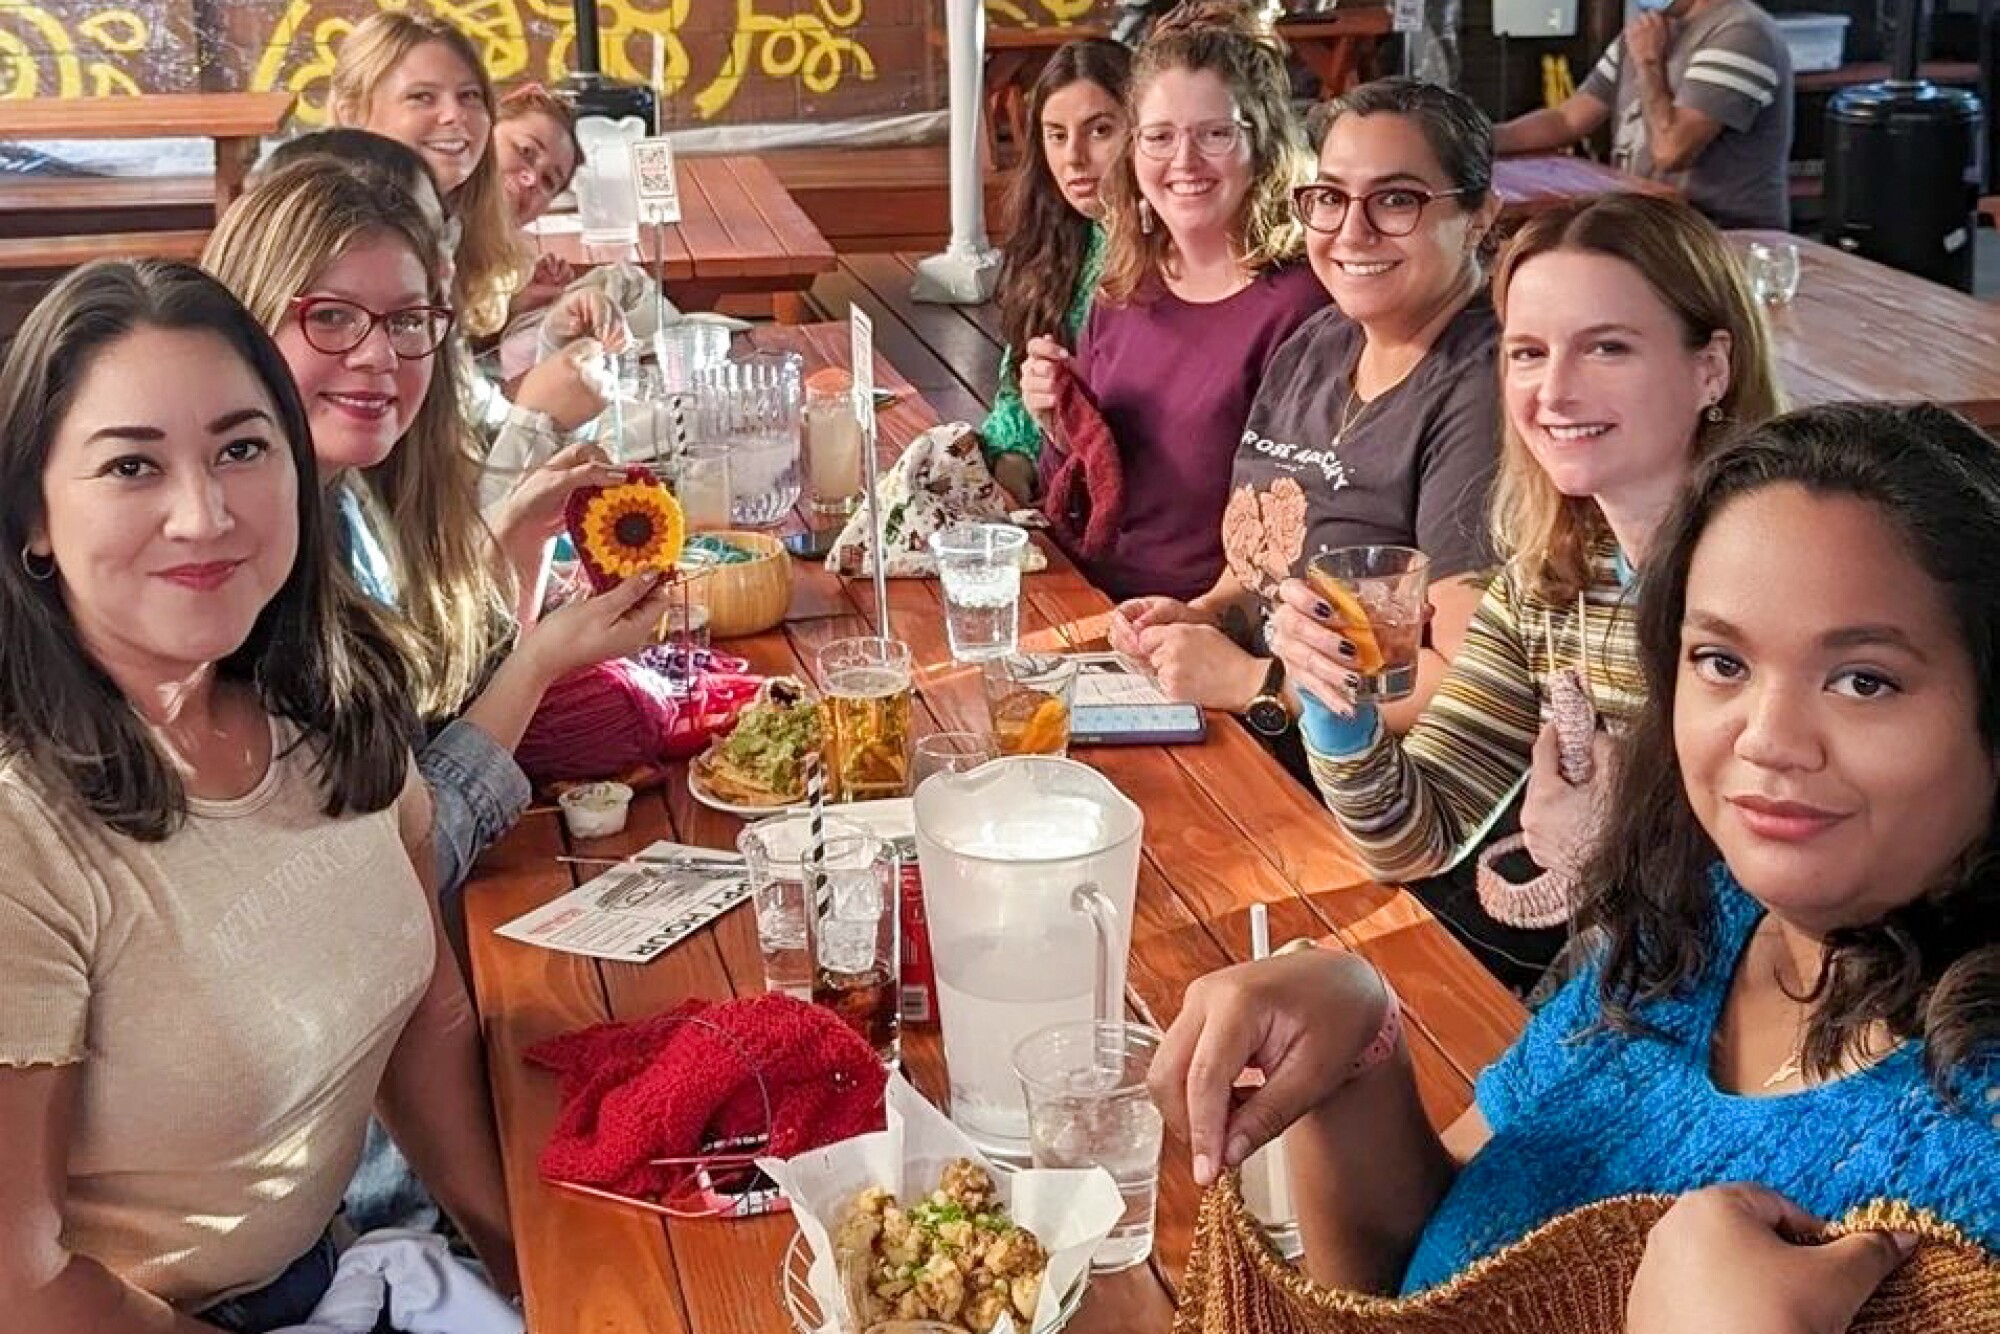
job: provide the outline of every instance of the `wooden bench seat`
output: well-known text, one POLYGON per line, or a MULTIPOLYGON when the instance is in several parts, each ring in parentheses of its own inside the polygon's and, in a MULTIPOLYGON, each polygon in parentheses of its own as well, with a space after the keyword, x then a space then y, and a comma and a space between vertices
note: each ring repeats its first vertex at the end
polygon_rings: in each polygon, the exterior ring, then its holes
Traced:
POLYGON ((148 257, 198 261, 209 233, 200 229, 110 233, 96 235, 0 238, 0 272, 62 271, 100 258, 129 258, 148 257))

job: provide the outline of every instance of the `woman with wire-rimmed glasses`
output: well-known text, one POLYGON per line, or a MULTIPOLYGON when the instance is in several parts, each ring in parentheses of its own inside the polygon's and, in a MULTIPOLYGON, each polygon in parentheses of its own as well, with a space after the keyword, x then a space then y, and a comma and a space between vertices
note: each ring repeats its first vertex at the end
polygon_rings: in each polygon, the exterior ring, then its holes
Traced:
POLYGON ((1254 730, 1276 741, 1289 735, 1297 699, 1263 641, 1263 624, 1276 587, 1324 549, 1369 543, 1416 546, 1431 556, 1436 613, 1416 695, 1384 711, 1398 731, 1420 712, 1477 604, 1480 569, 1491 561, 1483 530, 1483 510, 1497 455, 1496 321, 1486 298, 1480 251, 1493 223, 1490 128, 1478 109, 1456 92, 1402 78, 1374 82, 1326 104, 1316 178, 1291 193, 1313 271, 1336 305, 1307 320, 1275 353, 1248 414, 1220 532, 1227 565, 1213 587, 1195 599, 1139 598, 1123 604, 1114 623, 1114 644, 1147 660, 1176 697, 1239 713, 1254 730))
MULTIPOLYGON (((1160 23, 1136 54, 1128 103, 1133 135, 1126 165, 1103 183, 1108 246, 1103 279, 1074 356, 1052 338, 1031 339, 1020 375, 1023 403, 1045 428, 1052 419, 1058 388, 1072 379, 1098 408, 1110 437, 1081 445, 1118 451, 1123 498, 1115 514, 1092 512, 1096 534, 1070 551, 1088 578, 1115 599, 1152 595, 1191 598, 1210 588, 1222 566, 1219 522, 1243 422, 1271 355, 1298 324, 1326 303, 1326 293, 1297 259, 1303 230, 1289 208, 1289 191, 1308 176, 1311 163, 1290 107, 1288 77, 1275 39, 1234 0, 1185 4, 1160 23)), ((1038 459, 1040 490, 1046 495, 1079 444, 1050 435, 1038 459)))

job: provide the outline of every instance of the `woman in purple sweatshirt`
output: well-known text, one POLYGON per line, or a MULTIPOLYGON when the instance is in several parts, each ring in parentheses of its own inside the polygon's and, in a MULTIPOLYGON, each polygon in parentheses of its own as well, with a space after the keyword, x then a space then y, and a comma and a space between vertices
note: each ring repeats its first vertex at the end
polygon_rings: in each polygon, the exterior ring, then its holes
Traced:
MULTIPOLYGON (((1298 262, 1303 234, 1289 207, 1289 191, 1311 175, 1312 161, 1289 105, 1289 85, 1280 49, 1270 33, 1229 0, 1194 0, 1160 23, 1134 58, 1129 166, 1105 183, 1109 251, 1103 283, 1073 357, 1052 338, 1031 340, 1021 378, 1023 401, 1047 430, 1062 377, 1073 376, 1099 410, 1119 451, 1124 487, 1117 531, 1108 547, 1078 562, 1092 582, 1114 599, 1154 594, 1186 599, 1208 590, 1222 569, 1220 526, 1236 450, 1264 367, 1280 343, 1329 298, 1310 270, 1298 262)), ((1068 457, 1067 443, 1051 430, 1039 464, 1044 487, 1068 457)))

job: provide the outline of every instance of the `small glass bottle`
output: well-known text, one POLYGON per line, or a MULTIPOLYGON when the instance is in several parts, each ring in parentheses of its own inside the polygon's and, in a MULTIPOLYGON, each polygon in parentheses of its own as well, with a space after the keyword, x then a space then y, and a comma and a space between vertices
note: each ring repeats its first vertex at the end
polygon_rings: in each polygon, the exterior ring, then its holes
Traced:
POLYGON ((861 426, 854 411, 851 374, 842 368, 826 367, 810 375, 805 382, 806 460, 812 510, 821 514, 846 515, 858 508, 863 487, 861 426))

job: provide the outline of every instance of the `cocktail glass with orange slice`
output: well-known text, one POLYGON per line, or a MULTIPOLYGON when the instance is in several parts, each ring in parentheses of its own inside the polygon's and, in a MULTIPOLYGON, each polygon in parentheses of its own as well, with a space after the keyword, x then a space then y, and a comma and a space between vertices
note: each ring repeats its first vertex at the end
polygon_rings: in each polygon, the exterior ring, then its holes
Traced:
POLYGON ((1075 659, 1059 654, 1018 654, 989 661, 984 666, 984 679, 992 730, 1000 755, 1066 755, 1070 735, 1071 703, 1077 671, 1075 659))
POLYGON ((1353 669, 1360 680, 1355 699, 1380 703, 1403 699, 1414 691, 1424 623, 1427 617, 1428 557, 1413 548, 1388 545, 1341 547, 1315 556, 1307 565, 1306 582, 1334 609, 1330 624, 1355 645, 1358 657, 1353 669))

